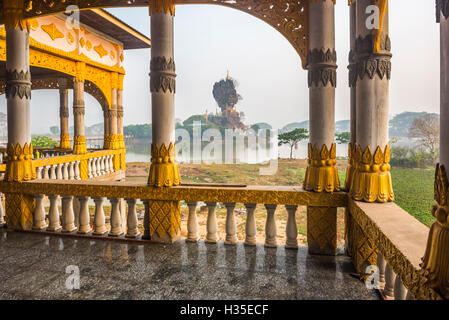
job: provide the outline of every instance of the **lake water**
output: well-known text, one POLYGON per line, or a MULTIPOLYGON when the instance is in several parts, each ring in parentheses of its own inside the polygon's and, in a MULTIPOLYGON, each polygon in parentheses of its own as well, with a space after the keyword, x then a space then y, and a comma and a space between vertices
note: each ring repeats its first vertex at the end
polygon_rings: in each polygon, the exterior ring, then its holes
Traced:
MULTIPOLYGON (((235 150, 236 156, 241 163, 262 163, 277 158, 277 154, 281 158, 290 158, 290 146, 285 145, 267 150, 261 150, 256 145, 251 145, 245 148, 240 148, 235 150)), ((151 141, 139 140, 128 140, 126 143, 126 162, 149 162, 151 159, 151 141)), ((293 158, 298 159, 305 159, 308 155, 308 141, 301 141, 297 148, 293 148, 293 158)), ((337 157, 347 157, 348 144, 338 145, 337 147, 337 157)), ((178 162, 188 162, 187 157, 183 157, 182 152, 178 149, 178 162)), ((203 155, 202 160, 211 160, 212 157, 206 157, 203 155)))

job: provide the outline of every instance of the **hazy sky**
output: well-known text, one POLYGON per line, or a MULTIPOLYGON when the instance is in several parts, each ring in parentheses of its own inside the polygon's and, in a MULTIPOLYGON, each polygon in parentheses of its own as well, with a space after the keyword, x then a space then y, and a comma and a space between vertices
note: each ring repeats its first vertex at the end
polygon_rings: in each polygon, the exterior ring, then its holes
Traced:
MULTIPOLYGON (((307 72, 301 68, 299 56, 283 36, 266 23, 240 11, 213 5, 183 5, 176 8, 175 29, 175 56, 177 67, 176 117, 184 120, 191 115, 214 111, 217 107, 212 95, 213 84, 226 76, 227 69, 239 83, 238 91, 244 99, 237 105, 238 110, 246 112, 246 123, 270 122, 276 129, 290 122, 308 120, 308 101, 307 72)), ((404 0, 391 0, 390 5, 390 35, 392 42, 392 76, 390 88, 390 115, 407 111, 420 111, 439 112, 439 26, 435 21, 435 1, 407 0, 407 6, 404 0)), ((133 50, 125 53, 125 68, 127 72, 124 90, 125 124, 150 123, 149 63, 151 50, 133 50)), ((346 0, 338 0, 336 7, 336 47, 338 55, 338 83, 336 97, 336 120, 349 119, 349 95, 347 66, 349 47, 349 8, 346 0)), ((50 126, 59 124, 59 93, 55 91, 33 91, 31 120, 33 133, 48 132, 50 126)), ((149 35, 150 19, 146 8, 123 9, 118 7, 109 11, 143 33, 149 35)), ((86 93, 86 126, 103 121, 102 110, 96 101, 86 93)), ((0 96, 0 111, 6 112, 5 97, 0 96)), ((73 125, 72 115, 69 122, 73 125)))

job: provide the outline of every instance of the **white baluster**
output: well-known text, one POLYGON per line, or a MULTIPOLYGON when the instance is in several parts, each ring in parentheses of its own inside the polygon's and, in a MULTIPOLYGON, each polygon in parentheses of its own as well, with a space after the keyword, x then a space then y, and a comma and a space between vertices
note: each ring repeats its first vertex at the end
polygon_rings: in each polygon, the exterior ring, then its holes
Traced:
POLYGON ((286 229, 286 248, 291 249, 297 249, 298 247, 298 243, 297 238, 298 234, 298 230, 296 222, 296 214, 298 206, 294 205, 285 205, 286 209, 288 213, 288 217, 286 229))
POLYGON ((388 299, 394 299, 394 288, 396 277, 396 275, 393 270, 387 262, 386 266, 385 275, 385 287, 383 291, 384 296, 388 299))
POLYGON ((55 232, 61 230, 60 217, 57 200, 58 200, 59 196, 57 195, 49 195, 48 197, 50 201, 49 220, 49 226, 47 227, 47 231, 50 231, 55 232))
POLYGON ((383 290, 385 286, 385 277, 386 265, 386 261, 381 253, 379 251, 377 258, 377 265, 379 272, 379 289, 383 290))
POLYGON ((80 204, 78 217, 79 215, 79 224, 78 233, 83 234, 87 234, 91 232, 92 231, 90 223, 90 215, 88 205, 88 197, 80 196, 82 197, 78 197, 79 202, 80 204))
POLYGON ((397 300, 406 300, 407 292, 407 290, 399 277, 396 277, 394 288, 394 299, 397 300))
POLYGON ((245 204, 245 205, 247 212, 247 217, 245 230, 246 232, 245 245, 254 246, 256 245, 256 232, 257 232, 255 216, 255 210, 257 206, 257 204, 245 204))
POLYGON ((236 233, 235 212, 234 212, 236 204, 234 203, 225 203, 226 211, 227 209, 226 222, 226 235, 225 244, 228 245, 235 245, 238 241, 238 239, 236 233))
POLYGON ((105 156, 104 156, 100 158, 100 163, 101 173, 102 175, 106 174, 105 167, 105 156))
POLYGON ((115 236, 113 237, 121 236, 123 235, 122 226, 122 222, 120 210, 119 205, 119 199, 115 198, 110 198, 111 206, 112 206, 111 211, 111 220, 110 218, 111 230, 108 236, 115 236))
POLYGON ((113 163, 113 157, 115 156, 111 155, 109 157, 109 164, 111 172, 115 172, 115 169, 113 163))
POLYGON ((49 175, 49 171, 51 167, 52 166, 45 166, 43 170, 44 171, 43 175, 43 179, 47 180, 50 179, 49 175))
POLYGON ((42 179, 42 169, 44 168, 40 167, 37 167, 36 170, 36 175, 38 180, 42 179))
POLYGON ((188 231, 188 233, 186 241, 191 242, 197 242, 200 238, 198 232, 198 224, 196 211, 197 207, 197 202, 187 202, 187 205, 189 209, 188 221, 187 225, 188 231))
POLYGON ((80 169, 80 162, 81 162, 79 159, 77 162, 76 160, 75 167, 75 179, 77 180, 81 180, 80 169))
POLYGON ((74 168, 76 164, 75 162, 70 162, 69 164, 69 168, 68 172, 69 176, 69 180, 74 180, 75 178, 75 172, 74 168))
POLYGON ((69 180, 69 174, 68 169, 69 163, 64 163, 62 169, 62 174, 63 180, 69 180))
POLYGON ((93 178, 94 176, 93 177, 92 163, 92 159, 88 159, 88 178, 93 178))
POLYGON ((35 208, 33 218, 33 225, 32 229, 35 230, 44 230, 47 226, 45 219, 46 217, 46 213, 44 209, 43 202, 44 195, 42 194, 36 194, 38 195, 34 195, 35 201, 35 208))
POLYGON ((73 196, 69 196, 66 195, 62 196, 62 215, 63 219, 62 232, 69 233, 76 231, 77 229, 74 222, 75 220, 74 212, 73 207, 73 196))
POLYGON ((57 178, 56 171, 57 165, 52 165, 50 171, 51 171, 50 178, 52 180, 56 180, 57 178))
POLYGON ((4 196, 1 192, 0 194, 0 227, 4 227, 6 224, 3 203, 3 201, 4 196))
POLYGON ((216 217, 216 207, 217 203, 215 202, 207 202, 208 211, 207 224, 207 230, 206 243, 216 243, 218 239, 217 236, 217 229, 218 229, 216 217))
POLYGON ((140 236, 141 235, 138 229, 138 220, 136 206, 136 199, 126 199, 128 206, 127 227, 126 239, 127 238, 136 238, 140 236))
POLYGON ((94 230, 93 234, 98 235, 104 235, 108 232, 107 231, 105 224, 105 216, 104 212, 103 205, 105 198, 101 197, 99 198, 94 198, 95 206, 94 226, 94 230))
POLYGON ((97 177, 96 161, 96 158, 93 158, 91 163, 92 171, 92 177, 97 177))
POLYGON ((277 247, 277 240, 276 238, 277 234, 277 230, 275 218, 275 213, 277 206, 278 205, 273 205, 265 204, 265 207, 267 211, 267 217, 265 229, 266 237, 265 242, 265 246, 268 247, 277 247))
POLYGON ((97 172, 97 176, 101 176, 102 175, 101 168, 101 163, 100 158, 96 158, 95 161, 96 159, 96 166, 97 172))
POLYGON ((104 162, 105 172, 107 174, 111 173, 110 172, 108 157, 109 156, 105 156, 104 158, 104 162))
POLYGON ((59 180, 63 180, 63 174, 62 170, 63 164, 58 164, 57 167, 57 179, 59 180))

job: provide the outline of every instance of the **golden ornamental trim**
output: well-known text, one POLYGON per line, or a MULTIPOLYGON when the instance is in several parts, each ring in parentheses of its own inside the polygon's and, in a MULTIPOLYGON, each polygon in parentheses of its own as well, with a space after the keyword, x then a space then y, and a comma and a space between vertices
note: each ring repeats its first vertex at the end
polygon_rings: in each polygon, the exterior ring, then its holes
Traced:
POLYGON ((42 25, 41 28, 44 32, 48 34, 50 38, 51 38, 53 42, 55 39, 64 38, 64 33, 63 33, 58 29, 54 23, 52 23, 48 25, 42 25))
POLYGON ((7 152, 8 156, 5 179, 7 181, 13 181, 18 182, 31 180, 36 179, 36 172, 35 172, 32 160, 33 158, 33 149, 32 144, 25 143, 23 147, 19 142, 15 145, 11 143, 8 144, 7 152))
POLYGON ((170 14, 175 17, 175 0, 150 0, 149 5, 149 12, 150 16, 154 13, 161 13, 170 14))
POLYGON ((19 28, 22 30, 26 30, 30 33, 30 24, 24 17, 24 0, 3 0, 2 16, 1 15, 2 20, 1 23, 4 23, 6 28, 11 28, 15 29, 19 28))
POLYGON ((86 137, 84 136, 75 136, 74 138, 74 142, 73 153, 77 155, 83 154, 87 154, 86 137))
POLYGON ((144 205, 148 206, 148 225, 144 226, 146 230, 149 230, 149 236, 152 238, 157 234, 161 240, 167 234, 172 240, 176 238, 176 236, 180 234, 181 230, 181 207, 179 201, 149 201, 144 205))
POLYGON ((100 57, 101 58, 102 58, 107 55, 108 55, 108 53, 100 43, 99 45, 95 46, 94 49, 100 57))
POLYGON ((379 14, 380 18, 379 25, 379 29, 373 29, 373 38, 374 36, 373 47, 374 45, 373 52, 376 53, 380 53, 381 49, 381 45, 382 33, 384 30, 384 18, 385 14, 388 14, 388 0, 378 0, 378 7, 380 8, 380 12, 379 14))
POLYGON ((391 167, 389 163, 390 161, 390 145, 386 146, 384 151, 378 146, 374 154, 372 152, 369 146, 362 152, 360 145, 356 144, 353 153, 355 168, 351 186, 350 195, 354 200, 370 202, 381 202, 381 203, 394 201, 394 195, 390 171, 391 167))
POLYGON ((423 275, 428 281, 429 286, 440 294, 446 299, 449 299, 449 205, 448 201, 449 193, 449 183, 445 166, 437 163, 435 174, 434 193, 437 204, 433 206, 431 213, 436 219, 430 229, 426 251, 421 266, 423 275))
POLYGON ((76 68, 75 81, 78 82, 85 82, 86 76, 86 64, 83 62, 76 62, 76 68))
POLYGON ((69 134, 61 134, 60 137, 60 149, 70 150, 71 148, 70 138, 69 134))
POLYGON ((348 165, 346 173, 345 184, 345 188, 347 191, 351 190, 355 172, 356 166, 354 154, 355 152, 354 144, 350 143, 348 145, 348 165))
POLYGON ((323 192, 334 192, 340 190, 340 186, 337 168, 335 167, 336 163, 336 144, 334 143, 329 150, 326 144, 322 146, 321 151, 317 145, 308 144, 308 165, 306 172, 304 183, 304 189, 308 191, 323 192))
POLYGON ((181 184, 181 179, 179 171, 179 167, 176 161, 176 144, 170 143, 168 149, 165 144, 162 144, 160 148, 159 148, 158 144, 152 144, 152 157, 148 185, 153 186, 158 188, 167 187, 177 186, 181 184))

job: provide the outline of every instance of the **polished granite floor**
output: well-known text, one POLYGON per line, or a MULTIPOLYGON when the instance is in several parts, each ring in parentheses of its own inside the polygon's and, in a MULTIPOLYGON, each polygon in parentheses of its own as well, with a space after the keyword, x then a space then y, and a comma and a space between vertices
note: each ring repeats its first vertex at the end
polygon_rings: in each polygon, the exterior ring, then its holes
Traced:
POLYGON ((40 235, 34 234, 7 232, 3 229, 0 233, 0 299, 187 299, 191 300, 204 299, 257 299, 272 300, 295 299, 379 299, 377 293, 368 289, 358 280, 350 275, 354 272, 350 259, 345 256, 330 257, 308 256, 306 247, 295 250, 287 250, 282 246, 276 249, 268 249, 261 245, 254 247, 247 247, 242 244, 235 246, 225 246, 222 241, 216 245, 206 244, 202 241, 197 244, 187 243, 183 240, 171 246, 164 245, 115 242, 40 235), (80 289, 67 289, 66 282, 72 284, 74 266, 80 269, 80 289))

